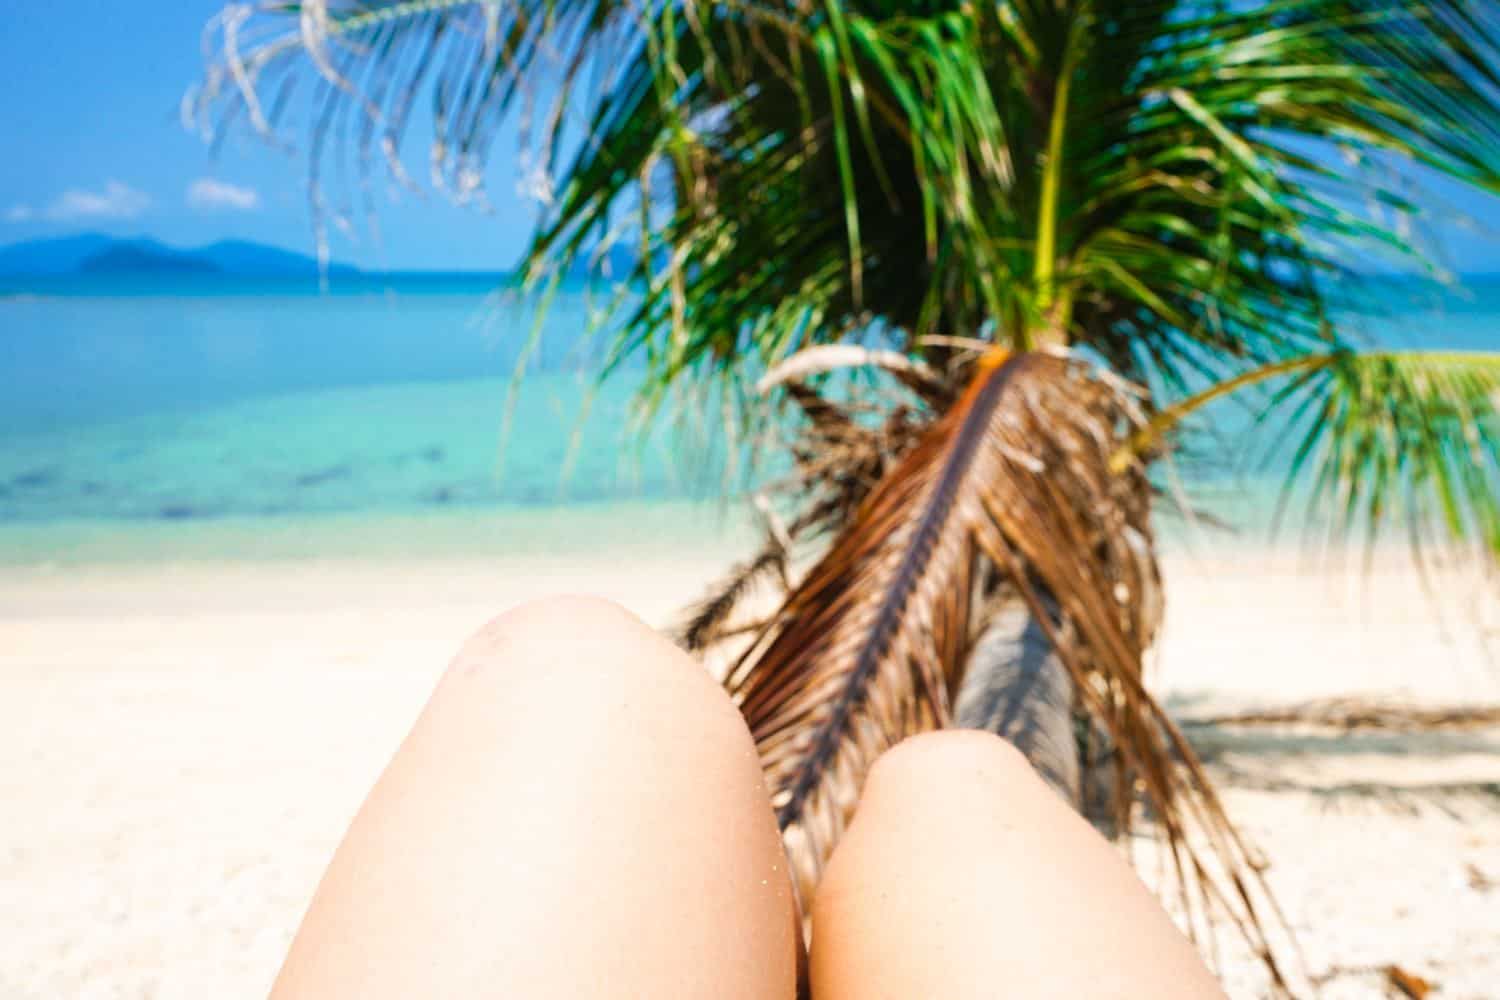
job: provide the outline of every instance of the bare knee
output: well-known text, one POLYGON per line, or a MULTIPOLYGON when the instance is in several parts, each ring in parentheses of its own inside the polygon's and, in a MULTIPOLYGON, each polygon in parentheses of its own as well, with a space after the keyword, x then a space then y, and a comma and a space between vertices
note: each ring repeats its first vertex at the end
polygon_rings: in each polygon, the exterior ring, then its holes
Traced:
POLYGON ((868 779, 866 797, 892 795, 902 797, 918 793, 926 800, 935 795, 972 795, 977 787, 989 788, 1019 785, 1028 787, 1040 781, 1024 757, 1010 742, 992 733, 976 730, 943 730, 909 738, 889 750, 877 760, 868 779))
POLYGON ((520 604, 496 616, 479 629, 465 644, 454 664, 474 672, 511 665, 519 666, 539 656, 564 667, 577 659, 567 654, 605 642, 632 643, 651 633, 649 627, 620 605, 602 598, 572 594, 545 597, 520 604))
POLYGON ((852 877, 857 881, 870 856, 898 854, 917 844, 930 845, 976 830, 971 818, 1028 798, 1032 789, 1044 787, 1019 751, 995 734, 971 730, 944 730, 907 739, 884 753, 875 763, 863 789, 852 826, 833 857, 822 888, 852 877))
POLYGON ((969 730, 944 730, 907 739, 884 753, 875 763, 863 789, 852 825, 833 856, 816 899, 820 901, 866 879, 870 866, 907 853, 971 849, 970 840, 1010 836, 1034 809, 1036 801, 1055 798, 1016 748, 993 733, 969 730))
POLYGON ((928 887, 962 885, 973 878, 977 865, 1027 853, 1013 851, 1016 839, 1048 823, 1037 818, 1036 808, 1057 809, 1056 799, 1014 745, 991 733, 974 730, 945 730, 909 738, 879 756, 867 779, 851 827, 836 849, 814 899, 813 927, 842 919, 841 915, 865 906, 869 892, 888 885, 884 873, 921 864, 928 887))
POLYGON ((527 602, 499 614, 469 638, 448 669, 449 677, 482 678, 486 684, 507 684, 520 678, 561 679, 578 676, 592 684, 608 685, 623 681, 636 682, 646 673, 684 674, 693 666, 682 653, 624 607, 605 599, 584 595, 558 595, 527 602))
POLYGON ((1192 953, 1112 848, 1071 812, 1009 744, 987 733, 949 731, 910 739, 887 752, 874 766, 849 832, 837 848, 814 900, 811 968, 815 996, 864 997, 874 981, 892 996, 990 996, 997 983, 1021 984, 1011 991, 1025 996, 1220 997, 1192 953))
POLYGON ((700 665, 622 606, 594 596, 564 595, 540 599, 510 609, 484 625, 469 639, 446 671, 434 700, 460 698, 469 703, 526 704, 529 712, 553 716, 562 733, 572 730, 599 713, 657 718, 667 714, 693 718, 717 731, 740 752, 751 741, 742 719, 725 692, 700 665))

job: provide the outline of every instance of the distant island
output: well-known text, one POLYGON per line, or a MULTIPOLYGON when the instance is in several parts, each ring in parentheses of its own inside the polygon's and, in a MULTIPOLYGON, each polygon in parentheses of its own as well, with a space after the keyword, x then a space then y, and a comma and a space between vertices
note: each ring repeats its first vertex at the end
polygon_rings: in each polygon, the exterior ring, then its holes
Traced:
MULTIPOLYGON (((174 288, 213 287, 265 281, 316 286, 324 276, 333 280, 334 289, 362 290, 391 281, 428 286, 469 285, 501 286, 515 279, 516 273, 500 269, 479 271, 366 271, 349 264, 333 262, 322 275, 313 256, 261 243, 241 240, 222 240, 197 248, 177 248, 150 237, 121 238, 95 233, 31 240, 0 247, 0 293, 9 298, 41 289, 48 293, 141 283, 154 288, 164 284, 174 288)), ((633 251, 615 244, 598 260, 586 252, 566 270, 565 279, 576 282, 612 282, 629 280, 637 259, 633 251)))
MULTIPOLYGON (((227 240, 192 249, 175 248, 150 238, 120 239, 95 233, 70 237, 27 241, 0 248, 0 278, 89 276, 172 277, 213 276, 244 278, 316 278, 320 275, 316 259, 311 256, 251 241, 227 240)), ((326 272, 333 277, 346 277, 362 273, 348 264, 332 263, 326 272)))
POLYGON ((76 271, 83 274, 223 274, 222 269, 212 261, 189 253, 165 252, 149 247, 130 245, 110 246, 87 257, 78 264, 76 271))

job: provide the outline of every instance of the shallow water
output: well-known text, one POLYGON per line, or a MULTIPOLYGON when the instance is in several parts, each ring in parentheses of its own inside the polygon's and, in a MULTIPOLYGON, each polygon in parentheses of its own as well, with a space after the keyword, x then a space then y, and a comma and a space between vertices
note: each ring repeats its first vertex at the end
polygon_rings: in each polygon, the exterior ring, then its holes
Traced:
MULTIPOLYGON (((443 523, 579 504, 622 516, 593 518, 590 531, 629 535, 643 505, 676 503, 712 524, 712 498, 723 494, 722 470, 685 447, 671 419, 645 440, 629 431, 632 370, 597 385, 602 334, 589 335, 598 298, 579 288, 563 288, 549 311, 507 425, 507 388, 519 354, 532 330, 532 313, 518 302, 493 296, 494 278, 427 276, 363 281, 322 294, 308 286, 234 283, 206 285, 59 282, 9 290, 0 313, 0 561, 64 558, 75 549, 149 554, 172 525, 217 521, 214 529, 197 528, 208 549, 230 557, 262 551, 270 524, 325 525, 331 538, 361 518, 439 517, 443 523)), ((1464 297, 1413 300, 1408 286, 1386 286, 1379 313, 1358 320, 1370 338, 1390 344, 1487 349, 1500 348, 1500 281, 1475 281, 1464 297)), ((1240 523, 1259 525, 1272 506, 1272 483, 1254 470, 1231 464, 1190 470, 1189 493, 1240 523)), ((1243 418, 1226 408, 1223 422, 1232 425, 1243 418)))

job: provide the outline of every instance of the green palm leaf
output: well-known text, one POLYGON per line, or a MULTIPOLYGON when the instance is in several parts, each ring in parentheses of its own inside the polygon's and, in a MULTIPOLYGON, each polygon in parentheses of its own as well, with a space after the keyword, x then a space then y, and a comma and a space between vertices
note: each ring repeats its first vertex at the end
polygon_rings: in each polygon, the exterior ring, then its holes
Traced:
POLYGON ((396 164, 413 94, 426 87, 435 107, 434 178, 463 198, 477 198, 487 148, 527 92, 551 94, 550 124, 567 108, 583 135, 573 144, 551 125, 536 136, 540 164, 559 179, 527 260, 531 277, 590 257, 601 242, 622 237, 639 246, 640 297, 626 302, 616 353, 645 356, 658 389, 685 377, 735 382, 811 343, 882 336, 913 352, 922 336, 987 330, 1012 347, 1046 339, 1091 347, 1125 374, 1169 394, 1242 365, 1344 346, 1326 305, 1355 249, 1416 261, 1421 257, 1369 207, 1413 212, 1410 162, 1500 191, 1500 94, 1494 9, 1452 0, 1290 0, 1240 7, 1169 2, 965 5, 828 2, 805 11, 743 0, 617 5, 606 0, 408 1, 273 5, 225 35, 226 56, 195 104, 204 121, 244 112, 273 129, 289 104, 258 97, 311 68, 313 160, 319 183, 340 145, 325 138, 342 123, 356 122, 362 163, 378 145, 396 164), (1328 167, 1334 147, 1349 151, 1358 167, 1328 167))
POLYGON ((1306 355, 1248 370, 1164 408, 1114 456, 1115 467, 1121 469, 1177 431, 1197 412, 1228 395, 1269 380, 1283 383, 1262 406, 1256 423, 1270 428, 1289 455, 1282 503, 1300 494, 1307 506, 1307 522, 1342 540, 1359 530, 1370 544, 1399 526, 1415 546, 1440 541, 1470 543, 1483 558, 1500 562, 1500 352, 1342 351, 1306 355))
POLYGON ((1299 378, 1277 398, 1278 405, 1304 414, 1294 427, 1299 435, 1289 487, 1303 487, 1315 522, 1325 524, 1339 536, 1360 528, 1373 540, 1385 529, 1403 525, 1414 543, 1440 538, 1471 542, 1491 559, 1500 560, 1500 354, 1391 353, 1339 356, 1322 369, 1299 378))

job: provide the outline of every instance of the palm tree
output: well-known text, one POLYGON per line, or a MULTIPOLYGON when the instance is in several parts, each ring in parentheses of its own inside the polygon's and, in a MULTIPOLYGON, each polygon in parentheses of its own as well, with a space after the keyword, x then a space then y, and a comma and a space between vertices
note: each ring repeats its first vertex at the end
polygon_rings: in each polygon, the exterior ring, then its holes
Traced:
POLYGON ((682 395, 712 406, 731 442, 785 435, 790 472, 774 485, 765 546, 693 611, 682 632, 691 648, 730 650, 726 681, 756 736, 803 894, 814 885, 876 755, 904 736, 962 719, 1041 735, 1064 793, 1079 796, 1070 713, 1082 713, 1081 738, 1105 738, 1115 785, 1109 812, 1124 825, 1143 796, 1167 842, 1187 914, 1226 913, 1279 974, 1261 927, 1268 906, 1255 867, 1186 741, 1141 683, 1141 661, 1159 620, 1148 467, 1189 440, 1197 410, 1224 395, 1249 390, 1261 417, 1295 442, 1287 476, 1332 534, 1406 526, 1418 542, 1464 542, 1488 559, 1500 552, 1500 356, 1387 350, 1363 343, 1338 320, 1371 261, 1430 267, 1405 234, 1422 214, 1420 186, 1439 174, 1485 192, 1500 192, 1500 19, 1492 4, 1459 0, 1073 0, 764 2, 760 0, 314 0, 228 8, 214 25, 222 56, 185 107, 211 133, 240 118, 279 143, 305 108, 314 208, 329 218, 323 177, 352 151, 366 179, 381 155, 396 183, 411 184, 399 155, 417 95, 433 100, 432 181, 462 200, 482 198, 485 158, 508 116, 530 132, 546 205, 523 266, 523 283, 540 294, 580 263, 602 270, 617 242, 632 248, 609 355, 644 362, 643 413, 682 395), (763 583, 777 595, 765 617, 744 622, 741 597, 763 583))

